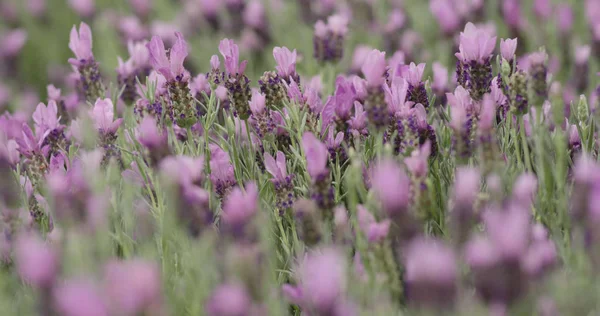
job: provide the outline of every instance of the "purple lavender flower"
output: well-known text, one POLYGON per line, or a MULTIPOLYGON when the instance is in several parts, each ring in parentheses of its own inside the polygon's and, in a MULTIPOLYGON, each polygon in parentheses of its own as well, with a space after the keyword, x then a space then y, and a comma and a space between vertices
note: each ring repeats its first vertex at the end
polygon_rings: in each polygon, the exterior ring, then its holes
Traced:
POLYGON ((169 94, 170 108, 168 109, 175 123, 182 128, 188 128, 194 125, 197 121, 198 114, 195 101, 190 91, 189 85, 190 75, 185 69, 183 63, 188 54, 187 44, 180 32, 175 32, 176 39, 175 43, 169 52, 168 56, 161 38, 157 36, 153 36, 151 41, 147 45, 150 56, 150 61, 155 71, 159 72, 166 80, 166 84, 169 94))
POLYGON ((277 63, 276 69, 278 76, 288 83, 292 80, 296 82, 300 82, 300 79, 296 71, 297 53, 295 49, 291 51, 286 47, 275 47, 273 50, 273 55, 277 63))
POLYGON ((404 265, 406 270, 404 279, 406 283, 406 294, 409 304, 422 307, 439 308, 445 308, 453 305, 457 290, 457 286, 458 270, 456 256, 451 248, 445 245, 440 241, 432 239, 416 239, 409 244, 404 265))
POLYGON ((383 209, 388 216, 393 219, 399 215, 406 212, 408 209, 410 188, 409 190, 410 181, 407 176, 396 162, 392 160, 383 160, 376 165, 372 171, 371 178, 371 182, 372 188, 381 201, 383 209))
MULTIPOLYGON (((529 112, 528 81, 529 81, 527 76, 522 70, 518 70, 513 73, 510 79, 509 85, 510 101, 511 110, 512 110, 518 115, 523 115, 529 112)), ((540 100, 544 93, 540 91, 541 95, 536 95, 537 99, 540 100)), ((545 80, 545 73, 544 76, 544 86, 546 85, 545 80)), ((537 80, 539 85, 541 81, 537 80)), ((538 88, 543 89, 541 85, 538 88)), ((541 71, 538 75, 542 75, 541 71)), ((534 88, 532 84, 532 91, 534 88)), ((538 68, 541 70, 543 68, 538 68)))
POLYGON ((65 126, 60 124, 60 119, 58 116, 58 108, 55 101, 49 101, 47 106, 42 103, 39 103, 32 116, 32 118, 35 124, 36 136, 43 139, 42 147, 50 146, 48 152, 49 158, 57 154, 61 151, 68 151, 70 143, 64 132, 65 126))
POLYGON ((537 178, 534 174, 530 173, 523 173, 518 177, 513 186, 512 195, 514 202, 518 203, 524 207, 530 207, 534 202, 538 184, 537 178))
POLYGON ((264 164, 267 172, 269 172, 274 178, 270 180, 274 184, 276 195, 276 205, 279 210, 283 211, 289 208, 293 205, 295 197, 294 194, 294 187, 293 182, 294 178, 294 174, 287 174, 285 155, 281 151, 277 151, 276 160, 269 153, 265 153, 265 159, 264 164))
POLYGON ((425 67, 425 62, 418 65, 412 63, 406 67, 405 74, 406 81, 408 82, 408 90, 407 99, 415 104, 422 104, 425 108, 429 108, 429 102, 424 82, 422 82, 422 78, 425 67))
POLYGON ((244 73, 248 61, 239 62, 239 47, 235 44, 233 40, 225 39, 219 43, 219 50, 224 59, 225 71, 222 75, 222 80, 229 93, 229 99, 241 120, 246 120, 250 116, 249 101, 251 96, 251 92, 249 84, 250 81, 244 73))
POLYGON ((148 150, 151 166, 158 166, 163 159, 171 154, 171 150, 168 143, 168 136, 165 130, 160 130, 155 119, 147 115, 142 121, 136 130, 137 140, 148 150))
POLYGON ((490 86, 492 78, 491 56, 496 44, 496 37, 491 35, 487 30, 477 27, 471 23, 467 23, 464 32, 461 32, 460 37, 459 53, 455 53, 458 59, 457 76, 459 84, 465 86, 469 91, 474 100, 480 101, 484 94, 490 92, 490 86))
POLYGON ((215 144, 211 144, 210 147, 211 154, 210 167, 211 171, 210 178, 218 195, 222 200, 236 183, 233 164, 232 166, 228 153, 215 144))
POLYGON ((161 288, 162 287, 159 267, 154 263, 136 259, 125 261, 112 261, 107 264, 104 270, 104 281, 106 294, 110 304, 109 309, 115 313, 122 313, 127 315, 131 315, 154 312, 160 310, 162 297, 161 288))
POLYGON ((325 140, 325 144, 328 150, 329 154, 329 158, 334 164, 337 158, 341 164, 347 160, 347 156, 345 148, 343 147, 344 135, 343 131, 336 134, 334 128, 330 126, 327 136, 325 140))
POLYGON ((592 48, 588 45, 583 45, 575 48, 575 67, 573 71, 573 83, 575 87, 578 92, 583 94, 587 89, 588 85, 589 69, 589 59, 591 54, 592 48))
POLYGON ((258 189, 255 183, 248 183, 245 187, 245 192, 239 187, 234 188, 227 196, 224 200, 223 205, 223 211, 221 217, 224 229, 236 239, 243 239, 250 242, 256 238, 251 222, 256 214, 259 202, 258 189))
POLYGON ((502 58, 509 62, 510 63, 512 67, 512 62, 515 57, 515 54, 517 46, 517 38, 513 38, 515 39, 501 39, 500 44, 500 50, 502 58))
POLYGON ((291 302, 299 305, 305 313, 313 315, 330 315, 337 316, 348 315, 337 312, 341 305, 346 305, 345 291, 346 283, 346 264, 342 255, 335 249, 325 249, 315 252, 307 256, 300 264, 296 273, 297 286, 284 285, 282 289, 285 297, 291 302))
POLYGON ((35 136, 33 132, 28 125, 24 124, 22 126, 21 136, 15 139, 18 145, 18 152, 24 157, 25 169, 34 187, 37 187, 38 183, 42 180, 48 169, 48 164, 46 158, 50 149, 49 145, 43 145, 45 136, 45 134, 38 136, 40 137, 35 136))
POLYGON ((382 128, 387 125, 388 116, 386 112, 387 105, 386 104, 383 84, 385 81, 384 75, 386 71, 386 66, 385 53, 377 50, 374 50, 370 52, 362 66, 362 70, 367 82, 367 95, 364 102, 365 109, 368 115, 370 123, 377 128, 382 128))
POLYGON ((362 232, 365 236, 369 243, 379 243, 383 241, 387 236, 390 229, 391 220, 387 219, 383 220, 379 222, 376 222, 374 215, 362 205, 357 205, 357 214, 359 226, 362 232))
POLYGON ((59 285, 53 290, 54 304, 57 313, 66 316, 104 316, 109 314, 107 303, 102 296, 100 291, 97 286, 90 281, 86 280, 71 280, 59 285))
POLYGON ((329 171, 327 167, 328 157, 327 147, 322 143, 310 132, 306 132, 302 138, 302 146, 306 155, 307 165, 307 170, 312 180, 311 197, 316 201, 318 206, 322 209, 324 218, 328 221, 332 220, 333 218, 332 210, 334 206, 334 192, 331 183, 329 171))
POLYGON ((232 283, 230 284, 224 284, 215 289, 208 302, 206 305, 206 312, 208 316, 235 316, 250 315, 250 309, 252 305, 251 297, 250 296, 242 285, 232 283))
POLYGON ((531 91, 529 100, 532 102, 535 107, 539 109, 548 98, 547 73, 547 61, 548 57, 546 53, 542 51, 529 54, 529 68, 528 72, 530 77, 529 84, 529 88, 531 91))
POLYGON ((17 265, 17 270, 22 279, 37 288, 47 290, 54 285, 58 272, 60 263, 59 258, 55 250, 38 237, 34 235, 22 234, 17 240, 15 246, 15 258, 17 265))
POLYGON ((76 71, 79 77, 79 92, 81 97, 90 103, 95 102, 97 98, 101 98, 105 97, 105 88, 102 82, 97 63, 94 58, 92 51, 92 34, 88 25, 83 22, 81 22, 78 33, 75 26, 71 29, 69 46, 76 58, 70 58, 69 63, 76 67, 76 71))
POLYGON ((348 20, 343 15, 332 15, 327 19, 327 24, 320 20, 315 25, 315 29, 313 38, 314 54, 314 58, 321 63, 329 62, 336 63, 343 58, 343 49, 344 39, 348 31, 348 20))
POLYGON ((120 57, 118 59, 119 65, 116 70, 117 74, 117 80, 120 86, 124 87, 120 98, 128 105, 132 104, 138 96, 137 89, 137 80, 143 81, 150 73, 151 69, 149 61, 149 52, 146 46, 146 42, 140 42, 136 43, 129 41, 127 45, 129 54, 130 56, 128 60, 124 62, 120 57))
POLYGON ((461 18, 459 13, 453 3, 449 0, 431 0, 429 3, 430 10, 436 19, 440 27, 443 34, 449 37, 454 35, 459 28, 461 23, 461 18))
POLYGON ((258 137, 262 139, 268 135, 274 134, 275 125, 271 116, 271 111, 266 108, 266 99, 265 95, 255 90, 252 95, 252 99, 249 101, 249 105, 251 113, 251 122, 258 137))
POLYGON ((479 170, 467 167, 459 167, 456 171, 453 193, 453 203, 451 211, 451 221, 456 242, 460 245, 466 241, 472 227, 475 223, 475 217, 476 213, 475 204, 480 188, 480 180, 481 176, 479 170))
POLYGON ((0 39, 0 57, 5 58, 7 61, 12 60, 17 57, 27 41, 28 35, 27 31, 23 29, 15 29, 3 35, 0 39))
POLYGON ((458 86, 453 94, 447 93, 448 104, 449 104, 451 111, 451 116, 450 127, 454 130, 453 147, 459 159, 464 164, 472 154, 473 150, 472 134, 473 132, 473 120, 477 114, 475 104, 468 91, 461 86, 458 86))
POLYGON ((94 122, 94 124, 99 133, 100 146, 104 149, 103 165, 107 165, 111 158, 115 158, 121 169, 124 169, 123 163, 121 157, 121 152, 115 143, 118 136, 117 131, 124 120, 121 118, 114 120, 114 105, 110 99, 106 98, 107 99, 98 99, 94 105, 94 107, 91 112, 91 117, 94 122))

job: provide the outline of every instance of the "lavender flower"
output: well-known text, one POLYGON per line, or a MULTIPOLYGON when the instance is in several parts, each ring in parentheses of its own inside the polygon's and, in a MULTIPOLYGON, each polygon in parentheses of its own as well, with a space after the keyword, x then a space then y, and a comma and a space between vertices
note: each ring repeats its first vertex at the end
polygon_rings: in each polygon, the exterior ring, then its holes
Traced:
POLYGON ((264 164, 266 169, 274 178, 270 180, 274 184, 276 195, 276 207, 282 212, 292 206, 294 202, 294 187, 293 182, 294 178, 294 174, 287 174, 285 155, 279 150, 276 155, 277 161, 269 153, 265 153, 265 159, 264 164))
POLYGON ((210 178, 212 183, 218 196, 222 199, 227 195, 236 182, 233 165, 231 163, 228 153, 216 145, 212 144, 210 146, 211 155, 210 166, 211 171, 210 178))
POLYGON ((472 227, 475 223, 476 219, 476 214, 475 203, 478 196, 480 185, 480 175, 479 170, 473 168, 461 167, 456 170, 453 192, 453 204, 451 210, 451 223, 456 241, 460 246, 466 241, 472 227))
POLYGON ((107 98, 108 99, 98 99, 94 105, 91 116, 95 126, 99 133, 100 146, 104 149, 104 156, 102 164, 107 165, 111 158, 115 158, 121 169, 125 169, 121 157, 121 152, 115 143, 118 137, 117 132, 118 129, 122 123, 123 119, 121 118, 114 120, 114 106, 111 100, 107 98))
POLYGON ((294 203, 293 208, 296 225, 299 237, 307 247, 314 247, 323 239, 323 228, 321 216, 318 211, 318 207, 315 201, 308 199, 300 199, 294 203))
POLYGON ((59 258, 55 250, 38 237, 34 235, 28 235, 24 234, 18 238, 15 247, 15 258, 17 265, 17 271, 23 280, 39 289, 47 290, 52 287, 56 279, 60 265, 59 258))
POLYGON ((407 99, 415 104, 422 104, 425 108, 429 108, 429 102, 426 90, 425 89, 425 85, 422 81, 423 72, 425 67, 425 62, 418 65, 411 63, 405 71, 406 75, 405 77, 408 83, 408 90, 407 99))
POLYGON ((383 220, 380 222, 376 222, 374 215, 362 205, 357 205, 357 214, 359 226, 362 232, 365 236, 369 243, 380 243, 387 237, 390 227, 391 222, 389 219, 383 220))
POLYGON ((168 135, 164 130, 160 130, 155 119, 147 115, 142 121, 136 131, 138 141, 148 150, 151 166, 158 166, 164 158, 170 155, 171 151, 168 142, 168 135))
POLYGON ((257 232, 253 230, 252 221, 258 209, 258 189, 255 183, 248 183, 245 187, 245 192, 243 192, 241 188, 237 187, 230 192, 224 200, 223 205, 222 221, 225 232, 226 231, 238 240, 253 241, 256 237, 255 235, 257 232))
POLYGON ((456 8, 450 0, 431 0, 429 3, 430 10, 436 19, 444 35, 448 36, 452 36, 459 29, 461 22, 461 18, 459 12, 457 12, 456 8))
POLYGON ((250 101, 249 106, 252 113, 252 125, 259 138, 262 139, 268 135, 272 135, 275 128, 275 125, 271 116, 270 110, 266 108, 266 97, 261 93, 257 91, 253 91, 252 98, 250 101))
POLYGON ((530 78, 529 83, 530 94, 529 95, 529 99, 538 110, 541 107, 548 97, 547 74, 547 59, 548 57, 546 53, 542 51, 529 55, 529 74, 530 78))
POLYGON ((467 23, 464 32, 461 32, 460 37, 459 53, 455 54, 458 59, 457 74, 458 82, 468 89, 473 99, 478 101, 481 100, 484 94, 490 92, 490 86, 492 78, 491 55, 495 47, 496 37, 491 35, 485 30, 477 27, 471 23, 467 23))
POLYGON ((375 128, 380 129, 387 125, 388 116, 386 112, 387 105, 386 104, 383 84, 385 81, 384 76, 386 69, 385 53, 374 49, 367 57, 362 67, 362 71, 367 81, 368 88, 368 93, 364 103, 370 122, 375 128))
POLYGON ((225 284, 221 285, 214 291, 206 305, 206 312, 208 316, 231 316, 252 315, 250 311, 252 304, 251 298, 244 287, 242 285, 231 283, 233 284, 225 284))
MULTIPOLYGON (((528 85, 528 79, 524 72, 520 70, 515 71, 510 79, 509 86, 510 96, 510 102, 511 110, 515 112, 515 114, 519 115, 523 115, 529 112, 529 100, 527 91, 528 85)), ((544 76, 544 86, 545 84, 545 74, 544 76)), ((541 85, 541 80, 537 82, 541 85)), ((538 99, 543 95, 538 95, 538 99)), ((532 90, 535 88, 532 84, 532 90)))
POLYGON ((336 63, 343 58, 343 51, 344 39, 348 31, 348 26, 347 28, 348 21, 344 16, 338 15, 332 15, 327 19, 327 24, 320 20, 315 25, 315 29, 313 38, 314 54, 314 58, 321 63, 329 62, 336 63))
POLYGON ((180 32, 175 32, 176 42, 170 50, 168 58, 162 39, 157 36, 153 36, 151 41, 147 45, 150 55, 150 61, 155 71, 159 72, 166 80, 166 84, 169 95, 170 106, 169 113, 176 124, 183 128, 188 128, 194 125, 197 121, 197 108, 189 87, 190 74, 184 68, 183 63, 188 54, 187 44, 180 32))
POLYGON ((346 283, 346 265, 342 255, 335 249, 324 249, 309 255, 300 264, 296 274, 297 286, 284 285, 282 289, 285 297, 291 302, 299 305, 305 313, 317 315, 331 315, 335 316, 348 315, 337 311, 347 303, 344 294, 346 283))
POLYGON ((457 278, 458 270, 456 257, 453 250, 438 240, 418 239, 409 244, 408 250, 405 256, 405 269, 406 295, 410 304, 423 307, 440 308, 445 308, 452 305, 457 293, 457 278))
POLYGON ((162 297, 161 292, 161 281, 159 268, 156 264, 138 259, 124 261, 113 261, 108 263, 104 270, 104 278, 105 288, 110 304, 109 308, 114 312, 130 315, 153 312, 160 310, 162 297))
POLYGON ((85 280, 69 280, 53 289, 54 305, 58 314, 66 316, 101 316, 109 314, 107 303, 104 300, 99 289, 92 282, 85 280))
POLYGON ((60 123, 60 119, 58 116, 58 108, 55 101, 49 101, 47 106, 42 103, 38 104, 36 109, 32 116, 35 126, 36 134, 38 138, 43 138, 42 148, 48 146, 48 158, 57 154, 61 151, 68 151, 70 143, 65 134, 65 126, 60 123))
POLYGON ((129 54, 130 56, 128 60, 124 62, 120 57, 118 59, 119 65, 116 70, 117 72, 117 80, 120 86, 124 87, 120 98, 128 105, 132 104, 138 96, 137 89, 137 80, 143 81, 150 73, 151 69, 149 61, 149 52, 146 46, 146 42, 133 43, 130 40, 127 45, 129 54))
POLYGON ((250 115, 249 102, 251 95, 251 91, 249 85, 250 81, 244 73, 248 61, 239 62, 239 47, 231 39, 223 39, 219 45, 219 50, 225 61, 225 72, 223 72, 221 80, 222 80, 229 93, 229 99, 241 120, 246 120, 250 115))
POLYGON ((310 132, 306 132, 302 138, 302 146, 306 155, 307 165, 307 170, 312 180, 311 196, 316 202, 323 212, 322 214, 326 221, 331 221, 333 218, 332 210, 334 206, 334 193, 330 178, 329 171, 327 167, 328 153, 326 146, 322 143, 310 132))
POLYGON ((587 45, 576 47, 575 52, 575 67, 573 71, 573 79, 574 85, 576 89, 579 93, 584 93, 587 89, 588 85, 589 69, 589 60, 591 53, 591 46, 587 45))
POLYGON ((292 80, 296 82, 300 82, 300 78, 296 72, 296 68, 297 54, 296 50, 291 51, 286 47, 275 47, 273 50, 273 55, 277 63, 276 69, 278 76, 288 83, 292 80))
POLYGON ((69 47, 74 54, 76 58, 70 58, 69 63, 76 67, 76 71, 79 77, 79 93, 82 98, 91 103, 96 101, 96 99, 105 97, 105 88, 102 82, 97 63, 94 58, 92 51, 92 34, 88 25, 82 22, 78 32, 75 26, 71 29, 69 47))

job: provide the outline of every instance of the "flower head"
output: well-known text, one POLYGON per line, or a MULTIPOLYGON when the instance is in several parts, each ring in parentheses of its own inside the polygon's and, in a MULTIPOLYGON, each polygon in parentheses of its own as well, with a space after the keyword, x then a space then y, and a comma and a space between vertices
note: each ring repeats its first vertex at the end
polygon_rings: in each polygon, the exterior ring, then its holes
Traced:
POLYGON ((313 179, 317 179, 318 177, 322 176, 328 172, 327 167, 328 156, 328 152, 326 146, 320 141, 310 132, 306 132, 302 138, 302 145, 306 155, 307 163, 307 170, 309 174, 313 179))
POLYGON ((515 54, 517 46, 517 42, 518 40, 519 39, 516 38, 512 39, 501 39, 500 43, 500 47, 501 55, 505 60, 510 61, 514 59, 515 54))
POLYGON ((273 55, 277 63, 276 69, 279 76, 285 78, 289 78, 290 76, 295 74, 296 70, 297 53, 295 49, 291 51, 286 47, 275 47, 273 50, 273 55))
POLYGON ((416 64, 411 62, 407 69, 406 75, 405 77, 408 83, 412 86, 418 86, 421 82, 424 70, 426 65, 425 63, 421 63, 417 65, 416 64))
POLYGON ((243 286, 236 284, 222 284, 214 291, 206 305, 206 312, 208 316, 225 316, 244 315, 248 313, 248 311, 252 304, 251 298, 243 286))
POLYGON ((249 102, 250 109, 254 115, 258 115, 261 114, 265 111, 266 103, 266 99, 265 95, 261 93, 257 90, 254 90, 252 94, 252 98, 249 102))
POLYGON ((372 50, 367 56, 361 68, 367 82, 370 87, 379 87, 384 81, 384 76, 386 69, 386 64, 385 53, 377 50, 372 50))
POLYGON ((37 236, 24 234, 17 239, 15 250, 15 257, 17 264, 17 270, 22 279, 31 284, 39 288, 49 287, 52 285, 57 275, 59 267, 59 259, 56 252, 47 244, 37 236))
POLYGON ((92 48, 92 35, 91 30, 87 24, 83 22, 80 23, 79 33, 74 25, 71 30, 70 35, 69 47, 74 54, 77 59, 69 59, 70 63, 76 66, 80 65, 80 63, 87 61, 93 57, 92 48))
POLYGON ((40 135, 45 133, 47 131, 56 129, 60 127, 59 119, 58 114, 58 110, 55 100, 49 101, 47 106, 43 103, 39 103, 37 107, 32 116, 34 122, 36 126, 36 133, 40 135))
POLYGON ((84 280, 70 280, 60 285, 53 291, 54 297, 54 301, 57 311, 60 315, 69 316, 102 316, 109 315, 107 305, 98 288, 91 282, 84 280))
POLYGON ((246 184, 245 191, 238 187, 234 188, 230 194, 228 195, 223 204, 223 208, 222 219, 224 224, 230 227, 242 227, 248 223, 256 213, 258 206, 258 188, 254 182, 246 184))
POLYGON ((489 32, 481 28, 477 28, 474 24, 469 22, 466 26, 464 32, 460 33, 459 53, 457 55, 461 59, 467 62, 471 61, 475 61, 482 64, 488 60, 494 50, 496 41, 496 36, 492 36, 489 32))
POLYGON ((116 312, 131 315, 148 312, 152 308, 156 308, 156 304, 160 304, 161 294, 161 286, 160 271, 157 265, 151 262, 136 259, 127 261, 113 261, 106 265, 104 272, 104 281, 107 295, 111 304, 111 308, 116 312))
POLYGON ((463 205, 472 205, 475 201, 479 192, 480 184, 480 173, 478 169, 465 167, 461 167, 456 170, 454 189, 454 195, 455 203, 463 205))
POLYGON ((431 85, 434 90, 442 92, 446 90, 448 85, 448 69, 438 62, 434 62, 432 65, 433 75, 433 82, 431 85))
POLYGON ((247 65, 247 61, 239 62, 239 48, 237 44, 235 44, 233 40, 225 38, 221 41, 219 45, 219 51, 225 60, 225 66, 226 72, 230 74, 230 75, 243 74, 247 65))
POLYGON ((266 170, 273 176, 275 181, 285 181, 287 176, 286 165, 286 158, 282 151, 278 151, 276 157, 276 161, 269 153, 265 153, 265 160, 264 162, 266 170))
POLYGON ((380 242, 386 238, 388 234, 391 222, 389 219, 380 222, 376 222, 375 218, 371 212, 367 210, 364 206, 358 204, 357 209, 357 214, 359 226, 369 242, 374 243, 380 242))
POLYGON ((185 69, 183 65, 184 61, 188 54, 187 44, 180 32, 175 32, 176 41, 170 50, 169 58, 167 55, 163 41, 159 36, 153 36, 150 42, 146 45, 148 49, 150 57, 150 61, 154 69, 161 74, 168 80, 174 80, 178 78, 181 79, 185 73, 185 69))
POLYGON ((91 116, 94 122, 96 128, 103 134, 108 133, 116 133, 121 124, 124 119, 120 118, 114 121, 114 106, 111 100, 107 98, 103 99, 98 99, 95 103, 94 107, 92 111, 91 116))
POLYGON ((409 179, 397 163, 392 160, 387 159, 380 162, 374 167, 371 179, 372 188, 381 200, 385 211, 389 213, 394 213, 400 210, 404 210, 408 204, 409 200, 409 179))

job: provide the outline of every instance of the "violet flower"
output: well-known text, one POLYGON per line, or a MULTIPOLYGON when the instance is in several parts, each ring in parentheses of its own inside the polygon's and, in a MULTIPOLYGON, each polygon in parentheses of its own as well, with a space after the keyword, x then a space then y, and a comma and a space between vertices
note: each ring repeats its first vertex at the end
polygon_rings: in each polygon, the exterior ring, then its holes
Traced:
POLYGON ((421 104, 427 109, 429 106, 429 100, 425 89, 425 85, 422 81, 422 78, 425 67, 425 62, 418 65, 411 63, 407 68, 405 76, 406 80, 408 83, 408 90, 407 99, 415 104, 421 104))
POLYGON ((496 36, 493 36, 483 29, 477 27, 471 23, 467 23, 464 32, 461 32, 460 37, 459 53, 455 53, 458 59, 457 72, 458 83, 467 88, 474 100, 481 100, 484 94, 489 92, 492 78, 491 56, 496 44, 496 36))
POLYGON ((139 142, 148 150, 150 161, 153 166, 158 166, 164 158, 170 155, 171 151, 168 142, 168 136, 165 130, 160 130, 155 119, 147 115, 142 121, 136 130, 136 135, 139 142))
POLYGON ((49 101, 47 106, 42 103, 38 104, 38 105, 32 116, 32 118, 35 124, 36 134, 37 138, 43 139, 42 147, 49 146, 49 150, 48 154, 52 156, 56 154, 60 151, 68 151, 70 143, 64 132, 65 126, 60 124, 60 119, 58 116, 58 108, 55 101, 49 101))
POLYGON ((232 166, 228 153, 215 144, 211 144, 210 149, 211 153, 210 166, 211 171, 210 175, 210 179, 214 186, 218 197, 219 196, 222 200, 236 183, 233 164, 232 166))
POLYGON ((107 295, 110 310, 116 313, 122 313, 128 315, 133 315, 153 311, 160 310, 162 297, 161 291, 162 285, 159 268, 156 264, 138 259, 124 261, 112 261, 107 264, 104 270, 104 285, 107 295))
POLYGON ((362 67, 362 71, 367 81, 368 88, 368 92, 364 102, 365 109, 368 115, 370 123, 376 128, 381 129, 387 125, 388 117, 386 112, 387 106, 385 98, 383 83, 385 82, 384 76, 386 69, 385 53, 374 49, 367 57, 362 67))
POLYGON ((344 295, 346 284, 346 264, 342 255, 336 249, 324 249, 324 250, 310 254, 300 264, 296 273, 297 286, 285 284, 282 289, 285 297, 291 302, 299 305, 305 313, 313 315, 332 315, 339 316, 343 315, 336 312, 341 305, 345 305, 346 299, 344 295))
POLYGON ((153 36, 151 41, 146 45, 149 51, 150 57, 150 62, 155 71, 161 74, 166 80, 166 84, 170 99, 172 110, 169 114, 178 126, 184 128, 188 128, 194 125, 197 121, 197 112, 196 103, 191 94, 190 89, 188 84, 190 77, 189 73, 185 70, 183 63, 188 54, 187 44, 180 32, 175 32, 176 41, 170 50, 168 58, 163 41, 159 36, 153 36))
POLYGON ((80 95, 88 102, 93 103, 96 99, 105 97, 105 88, 101 80, 98 65, 94 58, 92 51, 92 34, 88 25, 82 22, 78 32, 75 26, 71 29, 70 36, 69 47, 74 54, 76 58, 70 58, 68 62, 75 67, 79 78, 78 86, 80 95))
POLYGON ((276 68, 278 76, 287 82, 291 80, 298 82, 300 82, 300 79, 296 71, 297 53, 295 49, 292 51, 285 47, 275 47, 273 50, 273 55, 275 59, 277 64, 276 68))
POLYGON ((459 29, 461 22, 461 18, 454 5, 451 0, 431 0, 429 3, 429 7, 431 12, 436 19, 440 27, 443 34, 447 36, 452 36, 459 29))
POLYGON ((251 226, 251 222, 257 213, 259 201, 258 188, 254 182, 246 184, 245 188, 245 192, 239 187, 234 188, 223 201, 223 211, 221 215, 221 218, 224 229, 235 238, 241 240, 251 241, 256 237, 255 232, 251 226))
POLYGON ((220 316, 249 315, 249 311, 252 305, 252 301, 250 296, 242 285, 232 283, 230 284, 225 284, 221 285, 215 289, 206 305, 206 309, 205 311, 208 316, 220 316))
POLYGON ((59 258, 55 250, 38 237, 34 235, 22 234, 17 240, 15 246, 15 258, 17 266, 17 271, 23 280, 37 288, 47 290, 53 286, 59 271, 59 267, 60 263, 59 258))
POLYGON ((404 265, 406 270, 404 279, 406 283, 406 294, 409 304, 420 307, 441 308, 451 307, 456 297, 457 291, 458 269, 456 256, 453 250, 440 241, 432 239, 416 239, 409 244, 404 265))
POLYGON ((392 160, 383 160, 376 165, 372 171, 371 180, 372 188, 381 201, 383 208, 387 215, 393 218, 397 215, 404 212, 408 209, 409 197, 409 179, 397 163, 392 160))
POLYGON ((280 151, 277 151, 276 160, 268 153, 264 154, 265 159, 264 163, 266 171, 270 173, 273 177, 270 181, 274 184, 276 196, 276 205, 279 210, 282 211, 292 207, 295 198, 294 195, 294 188, 293 181, 295 177, 293 174, 288 174, 286 167, 286 159, 284 154, 280 151))
POLYGON ((249 102, 251 95, 251 91, 249 85, 250 81, 244 73, 248 61, 239 62, 239 47, 234 41, 226 38, 219 43, 219 50, 224 59, 225 71, 222 75, 222 80, 229 93, 229 98, 231 103, 235 109, 240 119, 245 120, 250 116, 249 102))
POLYGON ((108 307, 107 303, 102 296, 100 290, 92 282, 85 280, 71 280, 59 285, 53 290, 54 304, 56 310, 60 315, 69 316, 102 316, 109 315, 108 307))
POLYGON ((328 159, 328 154, 327 147, 321 142, 310 132, 305 132, 302 138, 302 146, 306 155, 307 165, 307 171, 310 176, 312 181, 311 196, 317 203, 318 206, 322 209, 324 218, 327 220, 333 220, 333 215, 331 212, 334 206, 334 193, 327 165, 328 159))
POLYGON ((348 30, 348 22, 347 18, 341 15, 332 15, 327 19, 327 24, 320 20, 315 25, 313 40, 314 54, 314 58, 321 63, 329 62, 336 63, 343 58, 343 50, 344 40, 348 30))
POLYGON ((362 205, 357 205, 357 214, 359 226, 361 230, 366 237, 369 243, 379 243, 383 241, 387 236, 390 228, 391 221, 388 219, 376 222, 374 215, 362 205))

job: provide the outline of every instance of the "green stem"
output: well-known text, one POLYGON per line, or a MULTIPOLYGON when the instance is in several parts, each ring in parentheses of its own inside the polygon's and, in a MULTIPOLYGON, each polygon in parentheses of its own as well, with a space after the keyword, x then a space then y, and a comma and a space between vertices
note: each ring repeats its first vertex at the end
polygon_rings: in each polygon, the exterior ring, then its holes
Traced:
POLYGON ((527 143, 525 132, 525 127, 524 123, 523 118, 522 116, 519 116, 519 130, 520 134, 525 157, 526 167, 528 171, 532 171, 531 159, 529 151, 529 147, 527 143))

